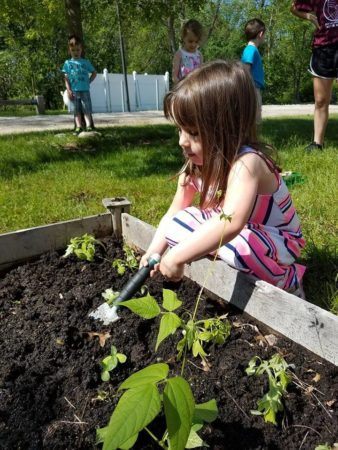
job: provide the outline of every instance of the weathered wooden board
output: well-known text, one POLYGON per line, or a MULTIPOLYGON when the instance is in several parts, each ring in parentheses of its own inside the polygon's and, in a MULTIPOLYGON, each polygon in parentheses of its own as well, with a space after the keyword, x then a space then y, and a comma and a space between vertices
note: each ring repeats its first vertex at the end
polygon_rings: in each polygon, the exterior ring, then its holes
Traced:
MULTIPOLYGON (((185 275, 223 299, 249 314, 249 315, 325 359, 337 365, 338 361, 338 317, 333 314, 267 283, 262 281, 257 281, 233 269, 221 261, 213 261, 204 258, 187 266, 185 275)), ((127 243, 135 245, 145 252, 149 245, 155 231, 154 227, 128 214, 122 214, 122 229, 124 238, 127 243)))
POLYGON ((5 269, 16 263, 21 262, 49 251, 64 248, 68 245, 70 238, 88 233, 95 235, 97 237, 102 237, 113 233, 112 216, 109 212, 104 214, 87 217, 28 229, 21 230, 0 235, 0 271, 5 269))

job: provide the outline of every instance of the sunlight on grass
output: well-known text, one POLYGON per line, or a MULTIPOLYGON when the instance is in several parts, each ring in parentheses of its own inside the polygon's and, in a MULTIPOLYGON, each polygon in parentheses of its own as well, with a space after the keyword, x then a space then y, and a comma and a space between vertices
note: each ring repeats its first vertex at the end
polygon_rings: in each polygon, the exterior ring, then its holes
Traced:
MULTIPOLYGON (((125 196, 132 202, 132 214, 149 223, 156 226, 169 205, 176 186, 176 181, 170 179, 180 167, 183 161, 175 129, 169 125, 104 129, 100 140, 80 140, 67 133, 35 133, 0 137, 0 200, 1 206, 0 233, 104 212, 101 200, 106 197, 125 196)), ((302 224, 307 243, 302 260, 308 267, 305 282, 305 288, 308 299, 337 311, 337 292, 335 286, 337 269, 336 258, 337 209, 335 200, 337 196, 336 179, 338 137, 336 131, 338 127, 338 116, 331 117, 328 127, 325 151, 305 154, 303 150, 312 135, 312 118, 282 118, 265 120, 263 124, 263 140, 272 144, 277 148, 282 169, 300 172, 306 178, 304 184, 294 186, 291 190, 302 224)))

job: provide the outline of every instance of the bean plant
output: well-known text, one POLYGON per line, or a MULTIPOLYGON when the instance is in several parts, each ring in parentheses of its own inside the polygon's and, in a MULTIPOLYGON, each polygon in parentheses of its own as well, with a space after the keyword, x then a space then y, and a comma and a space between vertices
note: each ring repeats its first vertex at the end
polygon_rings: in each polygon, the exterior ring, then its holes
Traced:
POLYGON ((186 350, 191 351, 194 357, 199 356, 205 363, 207 355, 204 347, 206 343, 223 344, 230 334, 231 326, 229 321, 223 321, 224 317, 220 318, 212 318, 199 320, 195 320, 192 315, 188 314, 188 320, 185 321, 174 312, 183 304, 177 297, 176 293, 167 289, 163 289, 163 301, 162 306, 163 312, 155 299, 149 294, 141 298, 128 300, 120 303, 120 306, 125 306, 144 319, 151 319, 161 315, 160 326, 155 347, 156 352, 161 343, 170 335, 174 334, 178 328, 182 328, 183 338, 177 343, 177 358, 181 359, 182 355, 186 350))
POLYGON ((278 412, 284 411, 283 401, 282 403, 283 396, 287 391, 287 387, 291 381, 291 377, 289 373, 288 368, 293 366, 288 364, 282 356, 278 354, 274 354, 269 360, 263 360, 257 356, 253 357, 249 362, 249 364, 246 370, 247 375, 251 376, 253 375, 258 376, 267 373, 269 384, 269 391, 257 402, 258 408, 257 410, 252 410, 251 413, 255 415, 263 415, 265 421, 277 424, 276 416, 278 412))
POLYGON ((101 369, 102 367, 101 377, 102 381, 109 381, 110 377, 110 372, 112 371, 116 368, 119 363, 124 363, 127 359, 126 355, 122 354, 123 353, 118 353, 116 348, 113 344, 111 347, 111 353, 101 361, 101 369))
POLYGON ((202 439, 198 436, 197 431, 202 428, 204 423, 210 423, 216 419, 218 412, 215 400, 200 404, 196 404, 189 384, 182 376, 168 377, 170 367, 164 363, 158 363, 149 366, 133 374, 122 383, 118 390, 123 392, 107 426, 97 430, 97 443, 103 443, 103 450, 124 449, 131 449, 137 440, 140 431, 146 430, 161 448, 180 450, 186 448, 195 448, 205 445, 202 439), (167 428, 162 437, 158 438, 147 427, 163 410, 167 428))
POLYGON ((62 256, 67 257, 72 254, 76 256, 81 260, 86 260, 90 262, 94 260, 95 251, 96 249, 96 245, 100 245, 105 248, 102 242, 98 240, 93 236, 86 233, 83 236, 70 239, 70 244, 67 246, 65 254, 62 256))
POLYGON ((123 259, 115 259, 112 264, 112 265, 117 271, 118 275, 123 276, 126 271, 127 267, 131 270, 133 270, 137 269, 139 264, 134 251, 131 247, 125 244, 123 247, 124 255, 125 253, 125 258, 123 259))

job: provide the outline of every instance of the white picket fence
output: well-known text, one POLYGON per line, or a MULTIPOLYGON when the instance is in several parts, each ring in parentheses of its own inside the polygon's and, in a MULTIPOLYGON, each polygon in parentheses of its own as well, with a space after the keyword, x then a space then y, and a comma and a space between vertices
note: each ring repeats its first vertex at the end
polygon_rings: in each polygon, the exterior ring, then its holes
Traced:
MULTIPOLYGON (((169 89, 169 73, 167 72, 163 75, 158 75, 138 74, 134 71, 132 75, 127 75, 128 88, 129 94, 130 111, 163 110, 163 100, 164 96, 169 89)), ((108 73, 107 69, 104 69, 103 74, 99 74, 91 84, 90 89, 93 111, 94 113, 117 112, 123 112, 127 111, 127 101, 125 83, 123 74, 114 74, 108 73)), ((73 102, 68 102, 68 111, 73 113, 73 102)))

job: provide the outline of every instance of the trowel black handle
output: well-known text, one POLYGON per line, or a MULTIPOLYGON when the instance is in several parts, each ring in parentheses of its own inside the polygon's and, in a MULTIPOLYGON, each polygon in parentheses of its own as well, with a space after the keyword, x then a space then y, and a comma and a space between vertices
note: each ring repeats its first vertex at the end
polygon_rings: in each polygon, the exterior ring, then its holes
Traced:
POLYGON ((114 301, 114 304, 130 299, 141 287, 149 275, 154 266, 160 261, 160 254, 153 254, 148 261, 148 265, 141 268, 138 271, 127 283, 122 290, 119 295, 114 301))

